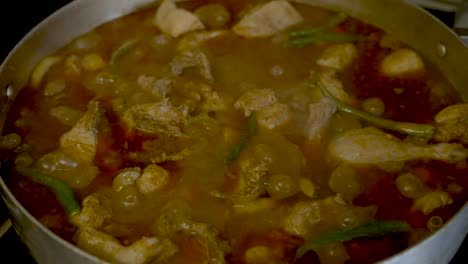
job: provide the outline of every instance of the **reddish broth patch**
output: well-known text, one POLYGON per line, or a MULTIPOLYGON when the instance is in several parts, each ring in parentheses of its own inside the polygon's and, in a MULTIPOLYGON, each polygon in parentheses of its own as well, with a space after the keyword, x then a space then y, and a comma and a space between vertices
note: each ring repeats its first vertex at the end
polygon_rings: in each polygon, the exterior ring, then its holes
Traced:
POLYGON ((395 120, 409 122, 430 123, 433 117, 432 106, 430 102, 430 96, 426 81, 424 76, 416 76, 413 78, 390 78, 379 73, 379 66, 383 58, 390 53, 389 49, 380 47, 377 41, 367 41, 358 46, 360 50, 360 55, 354 70, 354 81, 356 96, 361 99, 371 98, 375 97, 379 98, 384 102, 386 109, 385 117, 395 120))
POLYGON ((399 234, 394 234, 381 237, 365 238, 353 240, 345 243, 346 248, 350 258, 345 264, 362 264, 373 263, 377 261, 381 260, 398 252, 406 248, 407 246, 407 239, 405 235, 399 234))

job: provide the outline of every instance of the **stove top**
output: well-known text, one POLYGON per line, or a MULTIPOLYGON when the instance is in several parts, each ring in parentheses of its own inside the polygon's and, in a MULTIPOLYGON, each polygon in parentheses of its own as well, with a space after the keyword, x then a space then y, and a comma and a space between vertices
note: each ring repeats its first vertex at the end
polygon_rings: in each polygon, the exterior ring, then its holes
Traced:
MULTIPOLYGON (((6 57, 8 53, 21 38, 32 28, 43 19, 53 12, 71 1, 72 0, 23 1, 19 0, 13 1, 2 1, 0 4, 0 9, 8 12, 9 16, 0 16, 0 32, 2 37, 0 43, 0 63, 6 57)), ((0 254, 3 260, 14 260, 14 263, 34 264, 35 262, 29 253, 27 249, 22 243, 19 237, 12 228, 8 229, 2 237, 2 229, 1 225, 8 219, 8 212, 2 200, 0 198, 0 254)), ((449 26, 453 27, 455 16, 451 8, 442 8, 440 9, 426 9, 429 11, 449 26)), ((450 264, 460 264, 468 262, 468 237, 465 240, 450 264)), ((426 0, 413 0, 413 2, 421 3, 438 2, 426 0)), ((427 5, 432 8, 438 5, 427 5)), ((459 2, 462 0, 454 0, 451 2, 459 2)))

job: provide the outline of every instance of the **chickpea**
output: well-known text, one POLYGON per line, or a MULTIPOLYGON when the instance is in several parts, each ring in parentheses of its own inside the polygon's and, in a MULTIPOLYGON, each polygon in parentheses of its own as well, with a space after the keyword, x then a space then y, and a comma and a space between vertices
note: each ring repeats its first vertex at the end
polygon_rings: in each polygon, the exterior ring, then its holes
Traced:
POLYGON ((288 175, 284 174, 273 174, 275 175, 270 175, 268 179, 266 184, 266 188, 268 192, 273 199, 283 199, 291 196, 298 192, 298 185, 294 178, 288 175))
POLYGON ((83 59, 82 58, 81 64, 84 70, 85 69, 87 71, 97 71, 105 67, 105 62, 99 54, 94 53, 86 55, 83 59))
POLYGON ((428 215, 438 208, 442 208, 448 205, 453 203, 453 200, 449 194, 445 192, 440 190, 435 190, 437 191, 432 191, 427 193, 423 196, 415 200, 413 205, 413 209, 418 210, 420 210, 423 214, 428 215))
POLYGON ((416 199, 423 196, 428 190, 424 183, 416 176, 410 173, 406 173, 398 176, 396 180, 396 184, 399 191, 402 195, 408 198, 416 199))
POLYGON ((357 196, 361 191, 361 187, 358 180, 358 176, 355 170, 351 167, 347 165, 341 165, 335 169, 332 173, 329 180, 329 185, 332 191, 353 198, 357 196))
POLYGON ((18 155, 15 160, 15 165, 19 167, 28 167, 34 163, 33 159, 29 153, 22 153, 18 155))
POLYGON ((45 96, 53 96, 58 94, 64 91, 66 87, 66 84, 64 80, 55 80, 49 82, 45 85, 44 92, 43 92, 45 96))
POLYGON ((11 150, 15 149, 16 148, 21 144, 22 140, 20 136, 12 133, 13 134, 10 134, 0 137, 0 148, 11 150))
POLYGON ((374 115, 379 116, 383 115, 385 112, 385 106, 383 102, 380 98, 374 97, 375 98, 371 98, 364 100, 364 102, 362 104, 362 109, 367 112, 374 115))
POLYGON ((430 232, 434 232, 441 228, 442 227, 444 223, 443 219, 439 216, 432 216, 427 222, 426 224, 428 229, 430 232))
POLYGON ((314 197, 315 193, 315 187, 314 183, 310 180, 306 178, 301 178, 299 181, 299 186, 301 190, 307 197, 312 198, 314 197))
POLYGON ((219 4, 208 4, 198 8, 194 12, 207 27, 213 29, 219 28, 225 25, 231 19, 231 15, 227 9, 223 5, 219 4))
POLYGON ((245 252, 244 257, 245 263, 249 263, 247 264, 254 263, 268 263, 274 260, 278 252, 277 252, 271 248, 264 246, 256 246, 250 248, 245 252))

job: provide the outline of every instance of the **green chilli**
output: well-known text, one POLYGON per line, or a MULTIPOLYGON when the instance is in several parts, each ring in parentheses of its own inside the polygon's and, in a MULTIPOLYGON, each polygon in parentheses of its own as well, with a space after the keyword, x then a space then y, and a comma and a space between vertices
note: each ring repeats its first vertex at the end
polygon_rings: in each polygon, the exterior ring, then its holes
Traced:
POLYGON ((308 250, 313 250, 322 245, 333 242, 342 242, 349 241, 353 239, 364 237, 369 237, 383 235, 390 233, 399 232, 405 232, 410 230, 410 226, 406 222, 400 221, 394 221, 388 220, 386 221, 373 221, 353 228, 347 229, 334 230, 327 233, 315 239, 308 241, 296 251, 296 260, 303 256, 308 250))
POLYGON ((242 151, 247 145, 250 140, 256 133, 257 128, 256 119, 256 114, 254 111, 248 121, 247 133, 242 137, 239 143, 234 146, 228 154, 226 158, 226 162, 231 162, 235 160, 239 156, 242 151))
POLYGON ((434 126, 426 124, 422 124, 405 122, 398 122, 393 120, 387 119, 370 114, 357 109, 347 105, 342 102, 331 93, 322 81, 319 80, 317 83, 323 95, 332 100, 336 105, 339 111, 348 113, 370 124, 386 129, 398 132, 404 134, 416 136, 425 138, 429 139, 432 138, 434 131, 434 126))
POLYGON ((68 216, 72 216, 80 212, 80 206, 77 201, 72 190, 68 185, 61 181, 50 176, 36 171, 31 169, 26 168, 16 167, 16 170, 18 173, 27 177, 33 181, 38 183, 47 187, 54 192, 55 196, 66 212, 68 216))

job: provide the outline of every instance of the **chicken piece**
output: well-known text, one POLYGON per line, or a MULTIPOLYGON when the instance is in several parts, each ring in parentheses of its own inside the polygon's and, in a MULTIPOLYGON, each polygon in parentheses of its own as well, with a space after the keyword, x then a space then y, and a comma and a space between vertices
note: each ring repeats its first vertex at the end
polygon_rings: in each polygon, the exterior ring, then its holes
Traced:
POLYGON ((159 7, 156 13, 154 20, 154 24, 163 32, 173 37, 177 37, 188 32, 205 29, 204 25, 198 17, 192 13, 186 10, 176 7, 174 0, 164 0, 159 7))
POLYGON ((81 211, 77 214, 70 217, 70 222, 77 227, 89 226, 95 228, 100 228, 105 225, 109 224, 111 220, 112 215, 112 211, 104 206, 101 200, 105 199, 99 193, 94 193, 84 199, 82 203, 82 207, 81 211))
POLYGON ((143 172, 136 182, 139 191, 143 194, 148 195, 154 192, 162 189, 166 187, 169 183, 170 179, 170 175, 168 171, 161 167, 155 164, 149 164, 143 171, 143 172))
POLYGON ((152 164, 161 163, 165 161, 175 161, 180 160, 186 157, 188 151, 186 144, 185 137, 164 135, 159 135, 159 138, 154 140, 146 140, 142 142, 142 146, 141 151, 134 152, 130 152, 129 156, 133 161, 140 162, 147 164, 152 164))
POLYGON ((373 127, 366 127, 368 128, 350 130, 342 134, 336 138, 329 144, 328 149, 331 155, 336 159, 353 164, 380 164, 390 162, 401 162, 413 160, 427 159, 432 160, 440 160, 449 163, 455 163, 463 160, 468 157, 468 150, 464 148, 461 144, 449 143, 443 143, 427 145, 422 146, 407 142, 402 141, 391 135, 383 132, 373 127))
POLYGON ((265 127, 269 129, 273 129, 277 127, 281 126, 288 122, 291 118, 291 113, 288 105, 285 104, 275 103, 264 108, 259 111, 257 117, 257 121, 260 125, 265 127))
POLYGON ((249 38, 258 37, 266 37, 271 36, 285 29, 301 22, 303 18, 287 0, 274 0, 256 7, 249 11, 232 29, 238 35, 249 38))
POLYGON ((155 77, 144 75, 142 75, 138 77, 137 81, 139 85, 143 88, 143 90, 154 96, 155 98, 160 100, 166 97, 171 90, 172 90, 173 80, 167 77, 164 77, 160 79, 156 79, 155 77))
POLYGON ((242 109, 246 117, 250 116, 252 111, 258 111, 263 109, 274 104, 278 101, 273 90, 267 89, 253 89, 246 92, 236 101, 234 105, 236 109, 242 109))
POLYGON ((252 201, 257 199, 266 193, 265 182, 267 178, 268 166, 268 162, 263 161, 258 163, 254 160, 248 160, 242 161, 241 168, 239 175, 239 182, 237 187, 235 193, 232 194, 230 198, 233 203, 237 205, 252 201))
POLYGON ((238 177, 239 181, 235 192, 230 197, 231 201, 236 205, 238 205, 253 201, 257 199, 266 193, 266 188, 265 183, 267 179, 269 169, 271 168, 273 158, 273 154, 269 146, 263 144, 255 145, 253 152, 249 155, 240 156, 240 169, 238 177))
POLYGON ((415 51, 408 49, 399 49, 386 56, 381 63, 380 67, 380 71, 385 75, 390 76, 396 76, 409 74, 423 71, 425 67, 422 59, 415 51))
POLYGON ((78 122, 73 126, 71 130, 67 132, 60 137, 60 148, 66 153, 73 157, 78 161, 89 164, 93 163, 96 154, 98 141, 97 137, 97 127, 102 115, 98 101, 91 101, 88 105, 88 110, 78 122))
POLYGON ((448 142, 454 140, 460 141, 465 144, 468 144, 468 104, 458 104, 447 107, 438 113, 435 117, 435 122, 436 128, 434 136, 434 140, 441 142, 448 142))
POLYGON ((154 261, 159 262, 167 259, 176 253, 178 249, 169 239, 161 239, 154 237, 143 237, 126 247, 120 244, 118 240, 111 236, 105 233, 88 226, 80 228, 75 235, 78 247, 79 247, 90 253, 113 263, 128 264, 142 264, 154 261))
MULTIPOLYGON (((344 86, 341 80, 337 77, 337 73, 335 69, 327 68, 329 69, 324 69, 317 72, 313 71, 311 73, 311 78, 312 80, 316 79, 320 80, 323 84, 336 98, 345 103, 349 105, 353 105, 354 101, 352 97, 345 91, 344 86)), ((320 90, 318 86, 314 85, 314 91, 317 95, 313 98, 323 98, 325 97, 320 90)))
POLYGON ((123 120, 130 129, 135 129, 142 132, 150 134, 161 134, 179 136, 182 134, 181 129, 186 122, 186 119, 182 112, 176 108, 166 99, 159 102, 146 104, 134 105, 123 114, 123 120))
POLYGON ((417 210, 419 210, 425 214, 423 215, 428 215, 438 208, 442 208, 448 205, 453 203, 453 200, 450 195, 446 192, 440 190, 436 190, 427 193, 423 196, 414 200, 414 203, 412 209, 417 210))
POLYGON ((322 137, 322 134, 327 126, 331 118, 337 109, 335 104, 331 100, 327 98, 322 98, 318 103, 310 104, 309 107, 309 115, 305 125, 306 134, 309 140, 313 142, 319 142, 322 137))
POLYGON ((307 201, 297 202, 293 207, 285 219, 283 224, 283 228, 287 233, 307 239, 311 236, 315 235, 319 235, 331 230, 342 228, 349 228, 354 227, 372 220, 377 210, 377 206, 362 207, 347 205, 337 201, 335 197, 329 197, 321 200, 307 201))
POLYGON ((76 124, 84 114, 82 111, 66 106, 56 106, 58 107, 53 107, 49 110, 49 114, 59 120, 63 125, 72 126, 76 124))
POLYGON ((190 206, 185 201, 179 200, 174 200, 165 205, 161 210, 161 214, 157 224, 158 231, 164 236, 169 236, 177 232, 184 232, 193 235, 197 238, 207 251, 206 260, 204 263, 217 264, 225 263, 225 255, 229 250, 229 245, 224 241, 219 238, 218 231, 213 227, 207 224, 193 221, 190 218, 190 206))
POLYGON ((336 44, 329 47, 325 49, 317 61, 317 64, 324 67, 329 67, 339 71, 343 70, 347 67, 357 58, 358 54, 357 49, 354 44, 350 43, 346 43, 342 44, 336 44))
POLYGON ((43 155, 38 161, 36 165, 38 169, 47 174, 63 181, 69 186, 74 189, 82 189, 86 187, 96 178, 99 173, 99 168, 91 164, 85 163, 84 164, 77 161, 75 157, 59 149, 43 155))
POLYGON ((204 53, 197 49, 183 51, 174 57, 170 64, 172 74, 178 76, 183 74, 184 69, 194 67, 199 67, 201 76, 207 81, 210 82, 214 81, 211 71, 211 67, 207 57, 204 53))
POLYGON ((177 44, 176 49, 179 51, 184 51, 189 50, 200 47, 203 43, 209 40, 221 37, 229 34, 229 31, 225 30, 214 30, 210 31, 206 31, 196 32, 190 33, 181 38, 179 42, 177 44))

